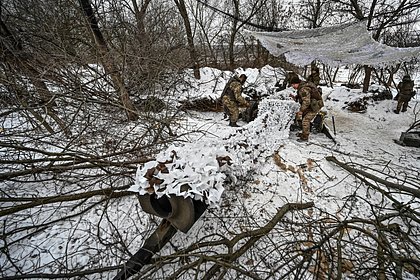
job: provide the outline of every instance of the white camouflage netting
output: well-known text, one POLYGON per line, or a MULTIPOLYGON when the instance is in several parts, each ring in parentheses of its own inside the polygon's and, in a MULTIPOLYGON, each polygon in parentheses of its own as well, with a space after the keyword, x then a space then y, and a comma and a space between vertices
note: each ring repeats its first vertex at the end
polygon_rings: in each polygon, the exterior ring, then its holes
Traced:
POLYGON ((278 32, 263 32, 245 31, 250 35, 258 39, 261 43, 269 52, 275 56, 279 56, 285 54, 286 59, 291 62, 298 65, 305 65, 309 64, 314 60, 318 60, 326 64, 333 66, 356 64, 375 66, 383 66, 395 64, 399 62, 407 61, 420 56, 420 47, 412 48, 398 48, 392 47, 379 43, 372 39, 371 35, 366 28, 366 21, 360 22, 313 29, 278 32))
POLYGON ((153 176, 164 181, 160 184, 152 186, 157 197, 175 195, 205 201, 207 205, 217 207, 224 191, 223 185, 228 176, 234 184, 238 178, 252 174, 255 160, 262 154, 268 157, 272 155, 274 147, 278 146, 283 140, 288 138, 292 120, 299 107, 297 102, 288 100, 268 99, 261 101, 257 118, 250 123, 240 128, 232 130, 232 134, 225 139, 216 138, 212 141, 203 143, 199 141, 179 146, 172 145, 164 152, 160 153, 155 161, 148 162, 142 167, 138 168, 134 184, 128 191, 138 192, 142 195, 147 194, 150 186, 148 181, 144 176, 148 169, 155 167, 159 162, 163 163, 171 159, 174 150, 176 155, 172 163, 165 164, 168 169, 169 173, 162 173, 157 170, 153 176), (216 158, 225 156, 231 157, 232 165, 219 166, 216 158), (180 189, 184 184, 188 184, 189 189, 185 191, 180 189), (275 133, 276 137, 266 137, 275 133))

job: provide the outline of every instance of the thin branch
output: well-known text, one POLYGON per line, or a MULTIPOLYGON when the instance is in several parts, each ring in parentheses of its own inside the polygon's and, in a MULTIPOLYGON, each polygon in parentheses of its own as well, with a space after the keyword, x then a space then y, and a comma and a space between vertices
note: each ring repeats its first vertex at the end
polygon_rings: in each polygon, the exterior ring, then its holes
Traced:
MULTIPOLYGON (((0 217, 1 217, 15 213, 38 206, 61 202, 75 201, 77 200, 89 198, 96 196, 106 196, 112 198, 117 198, 136 194, 129 191, 118 191, 114 188, 108 188, 110 189, 97 190, 88 192, 69 195, 60 195, 35 199, 35 200, 29 203, 24 204, 11 207, 0 211, 0 217)), ((128 189, 128 186, 125 186, 124 189, 128 189)))

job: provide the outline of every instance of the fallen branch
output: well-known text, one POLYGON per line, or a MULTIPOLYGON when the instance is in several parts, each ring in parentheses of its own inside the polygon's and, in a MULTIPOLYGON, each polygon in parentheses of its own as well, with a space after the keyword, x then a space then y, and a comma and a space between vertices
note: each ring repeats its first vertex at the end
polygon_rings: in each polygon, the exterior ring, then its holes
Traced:
MULTIPOLYGON (((235 245, 245 238, 250 237, 250 239, 242 246, 238 249, 232 254, 228 254, 227 256, 222 258, 222 262, 232 263, 240 257, 258 241, 262 237, 267 235, 281 220, 289 211, 306 209, 314 206, 314 202, 310 202, 306 203, 289 203, 284 205, 280 208, 275 216, 264 226, 258 229, 241 233, 236 236, 227 242, 227 246, 230 248, 234 248, 235 245)), ((209 280, 218 273, 222 266, 220 263, 216 263, 210 268, 206 274, 202 279, 205 280, 209 280)))
POLYGON ((326 160, 332 162, 341 167, 350 173, 354 175, 358 174, 363 176, 374 181, 384 185, 389 188, 396 189, 398 190, 407 192, 411 194, 417 198, 420 198, 420 190, 409 187, 399 184, 391 182, 381 178, 362 170, 354 168, 350 166, 349 165, 339 161, 333 156, 328 156, 330 157, 326 157, 326 160))
POLYGON ((128 185, 119 189, 111 188, 99 190, 91 191, 88 192, 69 195, 60 195, 48 197, 37 198, 33 199, 33 201, 28 203, 15 206, 0 211, 0 217, 16 213, 17 212, 28 209, 38 206, 60 202, 65 202, 78 200, 90 198, 96 196, 106 196, 110 198, 115 198, 132 195, 135 195, 135 193, 128 191, 117 191, 123 189, 128 189, 128 185))
POLYGON ((103 267, 95 269, 85 270, 79 270, 74 272, 64 273, 42 273, 26 274, 10 276, 3 277, 0 279, 4 280, 8 280, 29 279, 65 279, 74 278, 85 277, 88 275, 103 273, 116 270, 122 268, 122 265, 117 265, 115 266, 103 267))
MULTIPOLYGON (((15 171, 11 171, 0 173, 0 181, 13 179, 22 176, 41 174, 46 172, 61 173, 68 171, 102 168, 113 167, 121 168, 123 166, 127 171, 129 173, 136 170, 138 164, 143 164, 153 159, 150 158, 141 158, 128 161, 108 160, 111 158, 136 152, 142 149, 138 148, 134 148, 106 154, 100 156, 89 154, 78 154, 71 152, 66 152, 58 153, 46 151, 39 149, 18 144, 18 145, 7 143, 0 143, 0 147, 13 151, 17 154, 26 153, 32 153, 39 154, 39 157, 21 159, 15 158, 6 159, 1 159, 0 163, 5 165, 10 164, 16 165, 17 164, 21 165, 21 170, 15 171), (25 168, 26 164, 32 167, 30 168, 25 168)), ((140 148, 144 148, 148 146, 143 146, 140 148)))

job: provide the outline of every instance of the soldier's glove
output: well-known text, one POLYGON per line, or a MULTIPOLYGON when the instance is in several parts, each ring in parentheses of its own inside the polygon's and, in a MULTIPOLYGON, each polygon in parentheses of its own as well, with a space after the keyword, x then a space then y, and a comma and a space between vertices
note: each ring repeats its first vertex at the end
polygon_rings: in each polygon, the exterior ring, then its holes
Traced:
POLYGON ((296 121, 302 121, 303 116, 303 112, 299 111, 296 113, 296 121))

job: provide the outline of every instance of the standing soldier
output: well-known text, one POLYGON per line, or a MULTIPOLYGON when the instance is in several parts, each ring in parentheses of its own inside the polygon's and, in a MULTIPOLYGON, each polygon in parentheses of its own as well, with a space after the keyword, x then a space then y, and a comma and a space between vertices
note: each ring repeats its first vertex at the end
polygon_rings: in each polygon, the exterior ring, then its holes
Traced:
POLYGON ((300 135, 300 141, 308 141, 310 130, 310 123, 318 113, 324 105, 321 94, 318 89, 314 83, 310 82, 301 81, 298 77, 294 77, 291 81, 292 87, 297 90, 297 94, 296 99, 301 105, 300 110, 296 114, 296 120, 302 122, 302 132, 300 135))
POLYGON ((317 86, 319 85, 320 81, 320 71, 318 67, 315 62, 312 62, 311 65, 311 74, 308 76, 307 81, 310 82, 311 82, 317 86))
POLYGON ((412 81, 409 75, 405 75, 403 78, 402 82, 398 84, 397 88, 399 91, 398 98, 398 102, 396 110, 394 110, 394 113, 399 114, 400 110, 403 112, 407 111, 408 103, 415 94, 416 93, 413 89, 414 85, 414 81, 412 81), (402 111, 401 109, 402 106, 402 111))
POLYGON ((239 77, 235 76, 229 80, 224 89, 222 93, 222 100, 224 111, 228 113, 229 119, 229 126, 238 127, 237 122, 239 115, 239 105, 247 106, 248 108, 249 104, 241 95, 242 91, 242 87, 248 77, 244 74, 241 74, 239 77))

